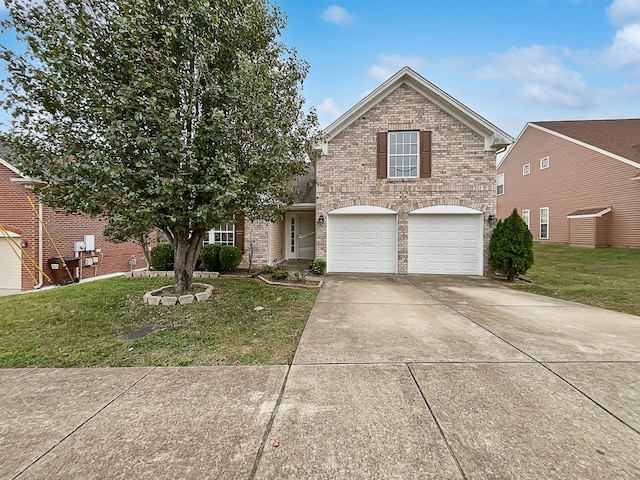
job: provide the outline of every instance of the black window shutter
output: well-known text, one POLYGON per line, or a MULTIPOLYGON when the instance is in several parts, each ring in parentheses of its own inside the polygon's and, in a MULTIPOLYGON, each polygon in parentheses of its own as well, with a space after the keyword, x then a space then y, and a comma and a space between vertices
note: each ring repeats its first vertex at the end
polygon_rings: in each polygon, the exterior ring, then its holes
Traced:
POLYGON ((420 131, 420 178, 431 178, 431 131, 420 131))
POLYGON ((387 178, 387 132, 377 132, 377 179, 383 179, 387 178))

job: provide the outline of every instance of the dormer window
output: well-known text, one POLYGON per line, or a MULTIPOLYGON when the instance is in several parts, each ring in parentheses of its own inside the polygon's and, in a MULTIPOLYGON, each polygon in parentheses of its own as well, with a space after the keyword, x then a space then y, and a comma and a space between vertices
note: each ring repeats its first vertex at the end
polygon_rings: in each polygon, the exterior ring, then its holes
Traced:
POLYGON ((522 171, 523 175, 529 175, 530 173, 530 164, 524 164, 523 167, 522 171))

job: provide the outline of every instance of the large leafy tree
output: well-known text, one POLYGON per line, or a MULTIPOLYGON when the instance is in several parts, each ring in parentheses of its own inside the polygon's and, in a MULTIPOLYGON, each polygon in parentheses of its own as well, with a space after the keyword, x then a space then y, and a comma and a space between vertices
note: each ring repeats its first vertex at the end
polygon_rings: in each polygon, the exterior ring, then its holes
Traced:
POLYGON ((285 205, 288 180, 306 171, 317 126, 315 112, 304 113, 300 89, 309 67, 278 39, 285 24, 283 14, 267 0, 5 0, 11 18, 3 24, 4 30, 13 30, 27 47, 22 54, 1 48, 9 75, 3 87, 14 125, 2 139, 11 147, 11 158, 28 174, 45 180, 49 185, 40 192, 45 202, 68 211, 107 216, 115 229, 140 233, 153 226, 165 231, 175 250, 175 279, 178 292, 188 289, 206 231, 242 212, 250 219, 269 219, 285 205))

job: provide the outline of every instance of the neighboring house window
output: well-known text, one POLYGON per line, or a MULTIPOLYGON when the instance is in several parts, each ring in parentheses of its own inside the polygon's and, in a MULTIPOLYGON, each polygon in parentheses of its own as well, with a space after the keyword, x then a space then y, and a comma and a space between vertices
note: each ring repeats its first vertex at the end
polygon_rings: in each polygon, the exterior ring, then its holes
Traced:
POLYGON ((497 175, 497 187, 496 191, 497 195, 502 195, 504 192, 504 173, 497 175))
POLYGON ((212 244, 214 243, 226 245, 234 245, 234 239, 235 229, 233 223, 224 223, 209 231, 208 235, 205 239, 204 244, 212 244))
POLYGON ((549 158, 548 156, 540 159, 540 170, 545 169, 549 167, 549 158))
POLYGON ((522 218, 526 224, 528 229, 530 229, 530 211, 529 209, 526 209, 522 210, 522 218))
POLYGON ((549 239, 549 207, 544 207, 540 209, 540 239, 549 239))
POLYGON ((391 132, 378 132, 377 137, 377 179, 394 178, 426 178, 431 177, 431 131, 393 131, 391 132))
POLYGON ((528 175, 530 172, 530 164, 527 164, 523 165, 523 175, 528 175))

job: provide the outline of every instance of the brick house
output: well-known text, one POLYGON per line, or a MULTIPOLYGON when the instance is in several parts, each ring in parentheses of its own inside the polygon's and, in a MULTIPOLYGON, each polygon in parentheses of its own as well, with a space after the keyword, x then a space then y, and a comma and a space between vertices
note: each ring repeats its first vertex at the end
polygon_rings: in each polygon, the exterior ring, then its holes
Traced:
POLYGON ((299 201, 288 210, 280 223, 247 222, 242 233, 244 237, 245 264, 250 250, 253 265, 272 264, 284 259, 326 259, 328 272, 483 274, 487 269, 487 248, 496 212, 495 177, 496 153, 514 141, 510 136, 410 69, 406 66, 360 101, 325 130, 325 140, 313 172, 299 183, 299 201))
POLYGON ((510 150, 497 167, 498 218, 505 218, 516 208, 532 231, 534 241, 557 243, 588 247, 607 246, 640 247, 640 212, 637 205, 640 200, 640 119, 617 119, 613 120, 594 120, 535 122, 527 124, 510 150))
POLYGON ((136 258, 138 268, 146 266, 141 246, 131 243, 113 243, 106 240, 102 232, 105 224, 105 220, 77 214, 73 215, 64 214, 40 203, 30 188, 37 182, 23 175, 16 168, 0 158, 0 223, 4 228, 4 232, 0 231, 0 294, 14 293, 23 290, 30 290, 37 285, 45 285, 49 284, 25 256, 29 255, 49 277, 69 282, 73 280, 62 267, 61 262, 55 261, 51 262, 58 254, 27 199, 32 200, 62 257, 78 259, 69 263, 72 277, 81 279, 130 270, 129 260, 133 254, 136 258), (20 252, 20 258, 17 253, 16 243, 24 247, 24 253, 20 252), (50 264, 58 265, 58 269, 53 270, 50 264))

